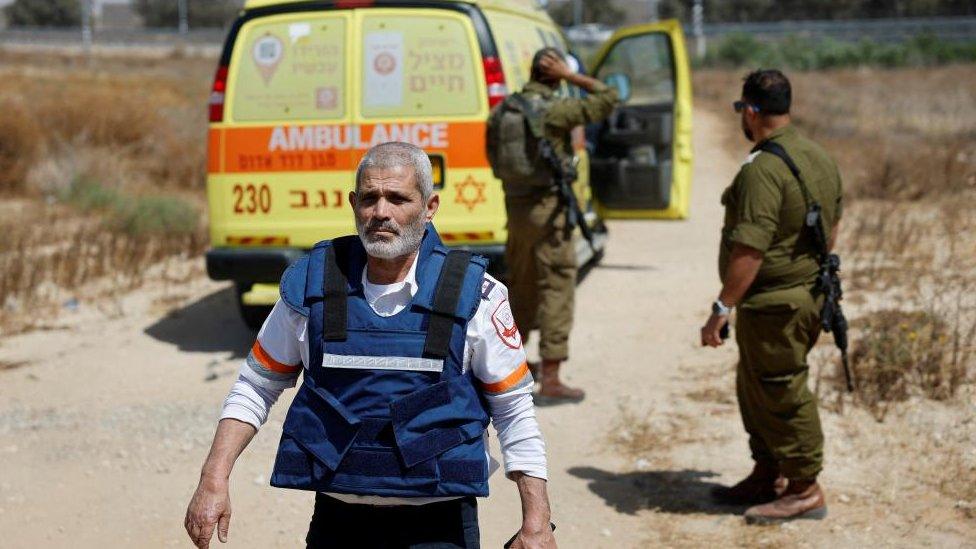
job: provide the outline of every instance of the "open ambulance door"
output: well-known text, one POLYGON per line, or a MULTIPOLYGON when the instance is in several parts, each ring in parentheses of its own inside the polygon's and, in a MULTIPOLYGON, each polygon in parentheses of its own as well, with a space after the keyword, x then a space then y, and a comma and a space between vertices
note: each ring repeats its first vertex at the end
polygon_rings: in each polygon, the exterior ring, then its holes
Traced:
POLYGON ((622 104, 594 131, 587 132, 596 138, 590 158, 590 181, 595 210, 604 218, 657 219, 684 219, 689 213, 692 153, 691 146, 691 112, 692 106, 690 72, 681 26, 676 20, 621 28, 605 43, 593 60, 593 76, 616 86, 621 93, 622 104))

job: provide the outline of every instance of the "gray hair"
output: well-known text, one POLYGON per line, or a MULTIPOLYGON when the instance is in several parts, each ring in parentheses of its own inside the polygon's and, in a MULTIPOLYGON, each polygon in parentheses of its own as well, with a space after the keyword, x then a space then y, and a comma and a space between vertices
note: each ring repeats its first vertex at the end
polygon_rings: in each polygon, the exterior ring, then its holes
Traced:
POLYGON ((422 149, 414 145, 403 142, 386 142, 374 146, 368 150, 359 163, 356 174, 356 191, 358 193, 365 169, 387 169, 399 167, 413 167, 415 181, 425 203, 433 195, 432 169, 430 159, 422 149))

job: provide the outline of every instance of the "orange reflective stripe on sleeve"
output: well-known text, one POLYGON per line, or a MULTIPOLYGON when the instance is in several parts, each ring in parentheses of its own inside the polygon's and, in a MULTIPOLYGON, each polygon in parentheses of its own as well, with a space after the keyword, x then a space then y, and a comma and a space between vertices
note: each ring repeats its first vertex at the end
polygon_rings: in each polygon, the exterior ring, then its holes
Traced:
POLYGON ((511 374, 502 380, 494 383, 482 383, 483 390, 490 393, 502 393, 518 385, 525 377, 529 373, 528 364, 524 362, 511 373, 511 374))
POLYGON ((291 374, 300 370, 301 365, 288 365, 274 360, 263 348, 258 341, 255 341, 251 351, 256 360, 264 367, 271 371, 284 374, 291 374))

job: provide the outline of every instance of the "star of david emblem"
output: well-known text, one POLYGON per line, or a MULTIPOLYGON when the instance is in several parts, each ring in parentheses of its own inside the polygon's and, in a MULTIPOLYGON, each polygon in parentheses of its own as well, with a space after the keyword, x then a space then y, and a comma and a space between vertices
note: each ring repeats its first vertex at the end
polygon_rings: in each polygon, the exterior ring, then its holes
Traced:
POLYGON ((487 202, 485 193, 486 183, 475 181, 473 177, 469 175, 465 180, 456 186, 456 192, 455 203, 465 206, 469 212, 473 211, 477 205, 487 202))

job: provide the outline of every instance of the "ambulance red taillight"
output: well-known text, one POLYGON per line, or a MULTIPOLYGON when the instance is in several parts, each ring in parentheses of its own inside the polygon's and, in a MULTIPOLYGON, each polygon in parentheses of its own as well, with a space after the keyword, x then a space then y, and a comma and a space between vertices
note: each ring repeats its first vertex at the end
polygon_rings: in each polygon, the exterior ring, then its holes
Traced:
POLYGON ((493 107, 504 99, 508 92, 505 79, 500 60, 496 57, 484 57, 483 62, 488 98, 489 109, 493 107))
POLYGON ((215 75, 211 93, 209 97, 209 122, 222 122, 223 118, 226 84, 228 72, 228 67, 225 65, 220 65, 217 69, 215 75))

